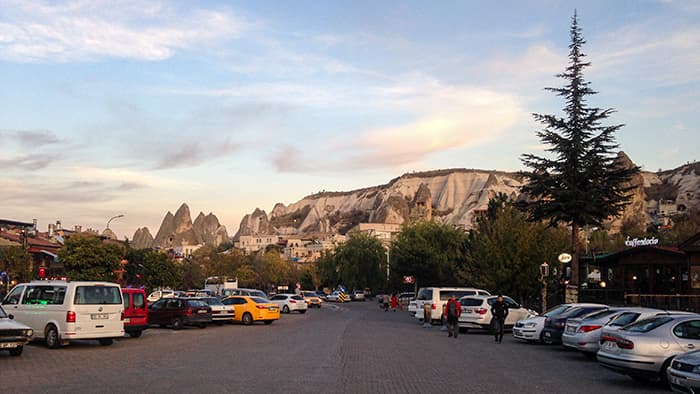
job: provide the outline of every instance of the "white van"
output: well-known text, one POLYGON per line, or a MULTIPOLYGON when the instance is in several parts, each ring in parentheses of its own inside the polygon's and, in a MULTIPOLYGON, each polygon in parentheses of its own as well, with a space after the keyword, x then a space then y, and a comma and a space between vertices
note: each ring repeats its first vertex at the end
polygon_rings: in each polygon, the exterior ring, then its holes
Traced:
POLYGON ((101 345, 111 345, 114 338, 125 336, 122 319, 123 303, 121 289, 118 284, 106 282, 82 281, 50 281, 41 280, 17 285, 8 294, 2 302, 3 308, 9 313, 13 314, 16 320, 34 329, 34 338, 43 338, 50 349, 58 348, 71 340, 84 339, 97 339, 101 345))
POLYGON ((431 322, 440 322, 442 318, 442 308, 454 294, 457 300, 465 296, 478 295, 491 295, 488 291, 474 288, 448 287, 429 287, 419 289, 416 299, 416 311, 414 316, 419 320, 423 320, 424 316, 424 305, 429 304, 431 308, 431 322))

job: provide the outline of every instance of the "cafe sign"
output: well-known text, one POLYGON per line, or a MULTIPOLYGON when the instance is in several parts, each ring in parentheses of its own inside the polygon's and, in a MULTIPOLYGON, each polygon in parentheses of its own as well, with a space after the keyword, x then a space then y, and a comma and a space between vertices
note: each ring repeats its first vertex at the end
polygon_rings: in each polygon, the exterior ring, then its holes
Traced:
POLYGON ((646 246, 655 246, 659 244, 659 239, 655 237, 647 238, 636 238, 632 239, 628 236, 625 242, 625 245, 629 247, 646 246))

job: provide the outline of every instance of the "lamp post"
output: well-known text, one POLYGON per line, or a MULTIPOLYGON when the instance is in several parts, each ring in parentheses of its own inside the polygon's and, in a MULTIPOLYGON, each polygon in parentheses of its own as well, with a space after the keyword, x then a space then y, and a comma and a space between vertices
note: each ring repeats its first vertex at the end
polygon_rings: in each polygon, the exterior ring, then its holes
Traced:
POLYGON ((547 310, 547 278, 549 275, 549 265, 545 260, 540 266, 540 280, 542 284, 542 289, 541 293, 542 301, 542 314, 547 310))
POLYGON ((109 229, 110 222, 115 219, 124 217, 126 215, 122 214, 120 214, 110 218, 107 222, 107 224, 106 228, 109 229))

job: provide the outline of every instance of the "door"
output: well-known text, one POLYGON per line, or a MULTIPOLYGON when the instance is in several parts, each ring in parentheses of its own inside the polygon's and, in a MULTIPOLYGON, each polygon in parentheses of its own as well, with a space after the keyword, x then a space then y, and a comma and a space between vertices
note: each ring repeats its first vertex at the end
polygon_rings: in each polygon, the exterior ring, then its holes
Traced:
POLYGON ((527 311, 523 308, 517 303, 513 300, 508 297, 504 297, 504 301, 508 308, 508 315, 505 322, 506 326, 514 326, 517 321, 523 319, 527 317, 527 311))
POLYGON ((673 329, 673 335, 680 347, 682 352, 686 352, 698 349, 700 349, 700 320, 689 320, 676 325, 673 329))
POLYGON ((166 299, 160 299, 152 304, 149 308, 149 323, 154 324, 164 324, 163 316, 165 312, 164 310, 166 299))

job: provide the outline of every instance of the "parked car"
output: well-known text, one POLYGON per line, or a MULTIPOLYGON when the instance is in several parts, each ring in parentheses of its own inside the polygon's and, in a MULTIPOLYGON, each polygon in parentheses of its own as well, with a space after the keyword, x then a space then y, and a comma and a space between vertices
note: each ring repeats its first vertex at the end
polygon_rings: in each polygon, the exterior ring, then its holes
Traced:
POLYGON ((326 296, 326 301, 331 302, 340 302, 340 292, 338 291, 333 291, 332 293, 326 296))
POLYGON ((644 318, 650 317, 663 312, 661 310, 649 308, 621 307, 619 308, 612 308, 594 313, 583 318, 574 318, 568 319, 562 337, 562 344, 573 349, 577 349, 586 354, 593 355, 599 350, 601 336, 605 327, 614 327, 615 330, 625 325, 636 321, 639 317, 644 318))
MULTIPOLYGON (((459 320, 459 325, 460 329, 488 329, 492 318, 491 307, 497 301, 498 297, 494 296, 475 296, 462 297, 459 301, 462 307, 462 311, 459 320)), ((506 329, 512 328, 516 322, 525 318, 535 315, 537 313, 522 307, 509 297, 505 296, 502 298, 508 307, 509 312, 504 325, 506 329)))
POLYGON ((83 339, 98 340, 101 345, 111 345, 114 338, 124 337, 124 327, 122 319, 122 313, 124 309, 121 289, 118 284, 106 282, 84 281, 37 280, 15 286, 1 303, 8 314, 13 314, 16 320, 32 328, 35 338, 44 339, 48 348, 56 349, 72 340, 83 339))
POLYGON ((668 383, 673 391, 683 393, 693 393, 700 392, 700 350, 695 350, 690 352, 677 356, 666 370, 668 383))
POLYGON ((491 295, 488 291, 480 289, 470 288, 429 287, 420 289, 416 298, 416 314, 413 316, 422 321, 424 317, 423 309, 425 304, 429 304, 431 308, 431 322, 441 322, 442 318, 442 313, 443 307, 446 303, 453 295, 458 299, 465 296, 476 295, 491 295))
POLYGON ((174 298, 163 298, 148 306, 148 318, 149 324, 154 324, 163 327, 168 326, 177 331, 187 325, 197 326, 200 328, 205 328, 207 324, 212 323, 212 310, 206 303, 198 299, 181 297, 174 298))
POLYGON ((594 312, 609 308, 608 306, 600 304, 588 304, 586 305, 579 305, 573 308, 571 308, 558 315, 547 317, 544 323, 544 327, 542 331, 542 337, 545 344, 561 344, 562 340, 562 336, 566 322, 570 318, 576 318, 585 316, 594 312))
POLYGON ((273 303, 278 305, 282 313, 289 313, 293 311, 299 312, 301 314, 306 313, 308 306, 303 296, 294 294, 278 294, 270 297, 269 301, 273 303))
POLYGON ((365 301, 365 294, 364 290, 353 290, 351 294, 350 295, 350 299, 353 301, 365 301))
POLYGON ((266 324, 270 324, 280 318, 280 309, 277 304, 272 303, 266 298, 246 296, 232 296, 221 300, 226 305, 233 305, 235 308, 235 320, 241 322, 245 325, 250 325, 257 321, 262 321, 266 324))
POLYGON ((627 325, 609 335, 602 335, 600 348, 597 354, 597 360, 602 366, 617 372, 628 375, 636 379, 644 379, 665 381, 667 377, 666 370, 676 356, 700 348, 700 314, 672 314, 662 314, 627 325))
POLYGON ((20 356, 22 353, 25 345, 32 339, 33 331, 30 327, 13 320, 15 316, 6 314, 6 312, 0 306, 0 350, 8 350, 11 356, 20 356))
POLYGON ((123 319, 125 333, 134 338, 140 337, 143 331, 148 328, 148 310, 145 291, 143 289, 135 288, 121 288, 124 306, 123 319))
POLYGON ((212 322, 219 324, 228 323, 233 323, 235 320, 235 308, 224 304, 217 297, 212 296, 208 297, 202 297, 196 298, 207 304, 211 308, 212 312, 212 322))
POLYGON ((588 305, 586 304, 560 304, 548 310, 544 314, 517 321, 513 329, 513 336, 518 339, 529 341, 538 341, 544 343, 543 338, 543 329, 546 318, 558 315, 578 305, 588 305))
POLYGON ((152 292, 148 295, 147 300, 150 304, 163 298, 168 298, 179 297, 184 296, 184 293, 181 291, 166 289, 160 289, 152 292))
POLYGON ((310 308, 314 307, 321 308, 323 301, 318 295, 316 292, 310 291, 302 291, 300 294, 303 296, 306 303, 309 308, 310 308))
POLYGON ((268 299, 268 295, 264 292, 262 290, 245 288, 235 288, 233 289, 224 289, 223 292, 222 299, 231 296, 246 296, 257 297, 261 298, 268 299))

